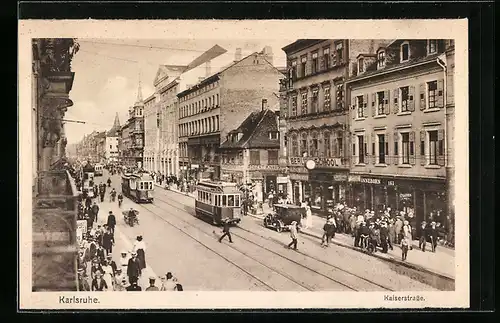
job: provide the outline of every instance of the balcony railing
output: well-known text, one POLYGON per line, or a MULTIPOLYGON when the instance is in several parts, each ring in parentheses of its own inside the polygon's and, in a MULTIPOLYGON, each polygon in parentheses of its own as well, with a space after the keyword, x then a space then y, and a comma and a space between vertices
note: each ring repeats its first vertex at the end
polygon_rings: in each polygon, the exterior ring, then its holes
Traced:
POLYGON ((316 163, 316 167, 335 168, 344 168, 349 166, 348 159, 344 157, 290 157, 288 165, 291 166, 304 166, 306 161, 312 160, 316 163))
POLYGON ((78 291, 77 274, 77 268, 78 246, 76 234, 77 208, 77 189, 73 180, 66 170, 39 172, 38 181, 38 192, 34 198, 34 202, 32 222, 33 253, 33 274, 32 278, 33 286, 33 291, 78 291))

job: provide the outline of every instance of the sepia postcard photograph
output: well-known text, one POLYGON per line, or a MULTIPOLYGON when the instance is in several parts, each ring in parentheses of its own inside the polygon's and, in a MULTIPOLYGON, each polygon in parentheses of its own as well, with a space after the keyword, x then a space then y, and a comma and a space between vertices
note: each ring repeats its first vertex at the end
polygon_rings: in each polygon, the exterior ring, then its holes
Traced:
POLYGON ((19 306, 20 310, 181 309, 280 309, 469 308, 468 79, 468 20, 99 20, 19 20, 19 226, 19 306))

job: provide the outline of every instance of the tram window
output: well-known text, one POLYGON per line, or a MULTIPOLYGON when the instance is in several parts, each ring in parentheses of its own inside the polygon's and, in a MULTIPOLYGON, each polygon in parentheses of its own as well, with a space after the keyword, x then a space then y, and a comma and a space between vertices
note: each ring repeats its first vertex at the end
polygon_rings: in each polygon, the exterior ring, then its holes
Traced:
POLYGON ((140 182, 140 189, 143 190, 144 188, 144 183, 142 182, 140 182))
POLYGON ((215 195, 215 204, 216 206, 220 206, 220 195, 215 195))
POLYGON ((222 195, 222 202, 221 206, 224 207, 228 206, 227 205, 227 199, 226 201, 227 196, 226 195, 222 195))
POLYGON ((152 182, 149 182, 149 189, 152 190, 153 189, 153 185, 152 182))
POLYGON ((208 196, 209 204, 212 205, 213 205, 212 198, 212 194, 211 192, 208 196))
POLYGON ((234 195, 228 195, 228 205, 229 207, 233 207, 235 206, 234 203, 234 195))
POLYGON ((239 195, 235 195, 235 207, 240 207, 240 197, 239 195))
POLYGON ((201 196, 202 192, 200 191, 198 191, 198 200, 201 200, 201 196))

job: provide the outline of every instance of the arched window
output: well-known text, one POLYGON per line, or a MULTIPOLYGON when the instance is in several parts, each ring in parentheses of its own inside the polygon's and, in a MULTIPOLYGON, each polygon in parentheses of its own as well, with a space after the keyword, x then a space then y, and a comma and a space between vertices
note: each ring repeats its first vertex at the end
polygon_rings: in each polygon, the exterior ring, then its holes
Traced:
POLYGON ((319 153, 319 141, 318 134, 317 132, 313 132, 311 137, 311 141, 310 152, 312 157, 318 157, 319 153))
POLYGON ((329 131, 325 131, 323 134, 324 140, 324 153, 325 157, 331 157, 331 134, 329 131))
POLYGON ((300 152, 302 156, 303 157, 307 157, 308 153, 307 142, 307 132, 306 134, 305 132, 301 134, 300 145, 300 152))
POLYGON ((298 146, 298 135, 294 133, 291 137, 291 153, 292 157, 296 157, 300 156, 298 146))

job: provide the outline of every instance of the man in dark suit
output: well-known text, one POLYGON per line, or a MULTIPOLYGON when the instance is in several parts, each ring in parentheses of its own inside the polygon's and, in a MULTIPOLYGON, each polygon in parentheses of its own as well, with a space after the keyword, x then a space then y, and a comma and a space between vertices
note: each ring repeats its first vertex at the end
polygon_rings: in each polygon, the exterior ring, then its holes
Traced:
POLYGON ((116 218, 112 212, 113 211, 109 211, 109 213, 107 221, 107 225, 110 230, 111 234, 115 235, 114 234, 114 230, 116 225, 116 218))
POLYGON ((136 255, 137 257, 136 252, 131 252, 131 257, 128 262, 127 271, 127 275, 129 278, 130 285, 135 280, 137 283, 137 279, 140 277, 141 273, 141 269, 138 261, 136 255))
POLYGON ((230 232, 230 221, 226 219, 223 223, 223 234, 218 240, 221 244, 222 239, 227 236, 229 240, 230 243, 233 243, 232 238, 230 232))

